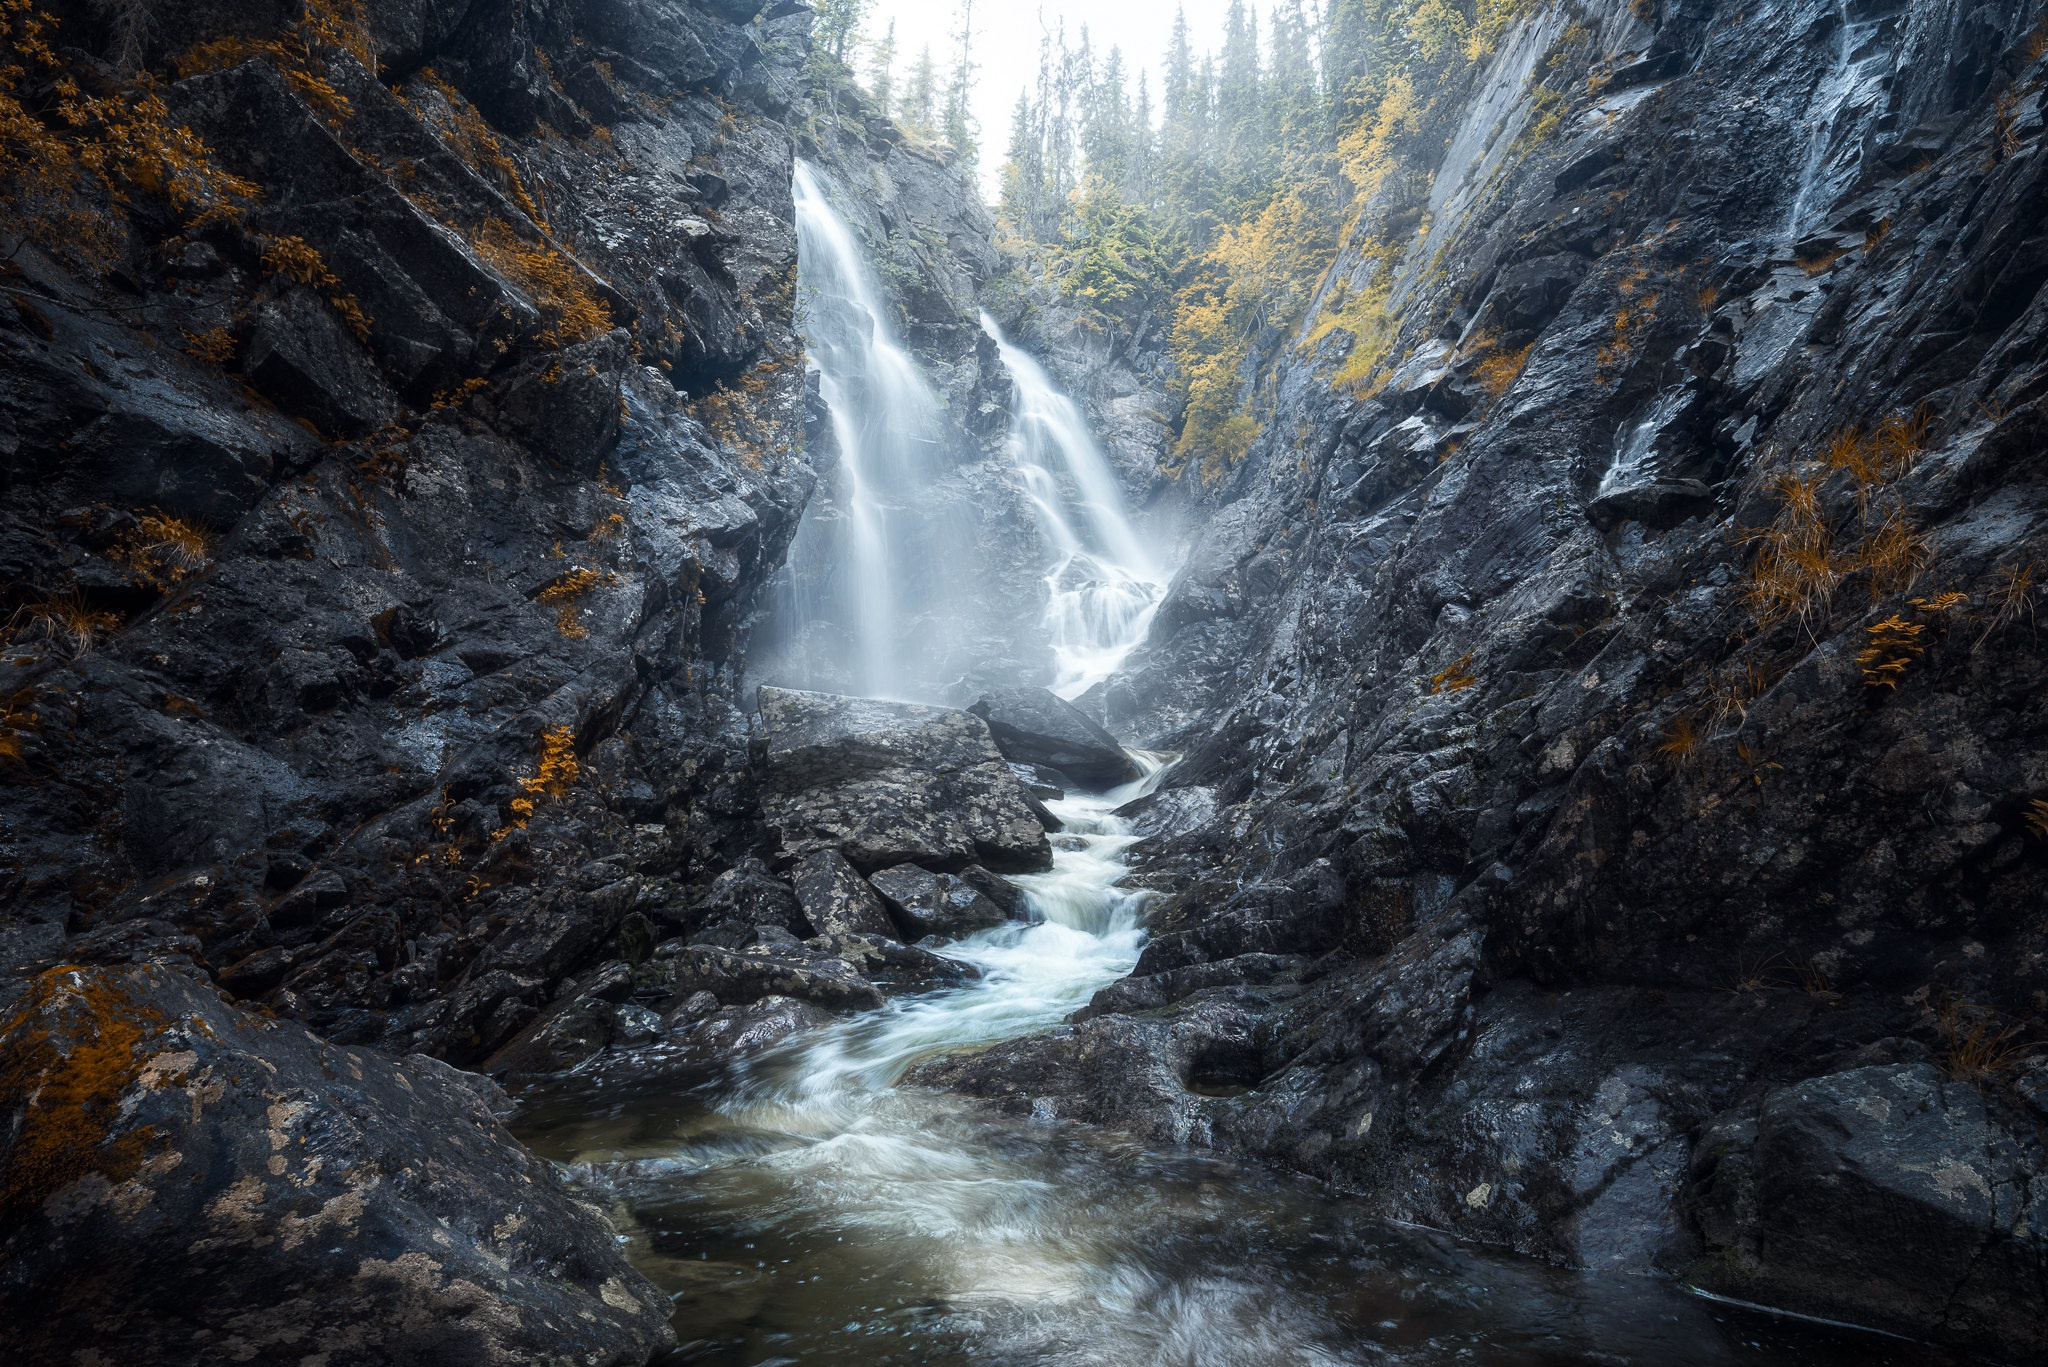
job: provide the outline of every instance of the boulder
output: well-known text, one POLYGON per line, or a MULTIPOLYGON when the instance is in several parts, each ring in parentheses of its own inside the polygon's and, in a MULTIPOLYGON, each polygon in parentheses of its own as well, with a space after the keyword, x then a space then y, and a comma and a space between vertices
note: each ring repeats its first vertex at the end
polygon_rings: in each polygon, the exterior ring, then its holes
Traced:
POLYGON ((759 696, 763 732, 762 805, 766 821, 791 856, 834 848, 858 868, 871 869, 912 862, 955 870, 976 861, 1006 872, 1049 868, 1052 847, 1028 797, 979 717, 955 709, 762 687, 759 696))
POLYGON ((999 689, 983 696, 968 709, 985 720, 1002 754, 1012 762, 1055 769, 1080 786, 1108 789, 1141 777, 1140 769, 1110 733, 1072 705, 1043 687, 999 689))
POLYGON ((2048 1253, 2048 1175, 2037 1170, 2039 1149, 2000 1124, 1974 1087, 1947 1080, 1929 1063, 1865 1066, 1773 1090, 1756 1106, 1724 1115, 1707 1130, 1692 1160, 1693 1208, 1709 1253, 1689 1274, 1705 1287, 1788 1308, 2007 1353, 2020 1344, 2048 1353, 2048 1304, 2039 1291, 2048 1253))
POLYGON ((0 1230, 0 1313, 7 1323, 10 1361, 113 1360, 171 1364, 318 1359, 332 1367, 452 1362, 627 1364, 672 1346, 667 1299, 627 1264, 604 1217, 568 1194, 551 1168, 512 1140, 492 1113, 504 1100, 493 1085, 420 1055, 402 1059, 324 1044, 295 1024, 250 1016, 203 982, 162 963, 108 968, 54 967, 33 978, 0 1025, 0 1230))
POLYGON ((672 961, 670 980, 678 999, 700 991, 710 992, 724 1005, 748 1004, 770 996, 784 996, 832 1009, 867 1009, 884 1004, 880 991, 838 955, 819 952, 793 940, 786 943, 756 943, 739 950, 704 944, 665 946, 658 953, 672 961))
POLYGON ((817 934, 829 936, 860 936, 893 938, 898 932, 877 894, 844 857, 834 850, 819 850, 799 860, 790 878, 801 910, 817 934))
POLYGON ((1004 909, 963 876, 930 871, 907 863, 876 873, 871 881, 910 938, 935 937, 951 941, 1010 920, 1004 909))
POLYGON ((804 942, 813 950, 836 955, 873 983, 886 990, 917 991, 962 984, 980 978, 980 971, 971 965, 944 956, 918 946, 902 944, 894 938, 858 935, 826 935, 804 942))

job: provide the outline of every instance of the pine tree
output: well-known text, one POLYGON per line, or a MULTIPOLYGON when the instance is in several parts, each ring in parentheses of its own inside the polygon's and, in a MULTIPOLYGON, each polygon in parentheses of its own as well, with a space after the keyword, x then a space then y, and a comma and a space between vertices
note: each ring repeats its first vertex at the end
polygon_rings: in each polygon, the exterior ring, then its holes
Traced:
POLYGON ((907 79, 902 101, 897 113, 898 120, 918 135, 929 138, 936 135, 935 110, 937 95, 937 81, 935 60, 928 44, 922 50, 907 79))
POLYGON ((871 48, 869 66, 869 92, 878 108, 887 113, 892 112, 894 95, 894 67, 896 56, 895 22, 892 17, 883 35, 871 48))
POLYGON ((974 0, 959 0, 955 33, 956 56, 945 93, 942 132, 945 140, 958 151, 963 165, 970 169, 977 163, 978 147, 971 100, 976 65, 972 58, 974 0))

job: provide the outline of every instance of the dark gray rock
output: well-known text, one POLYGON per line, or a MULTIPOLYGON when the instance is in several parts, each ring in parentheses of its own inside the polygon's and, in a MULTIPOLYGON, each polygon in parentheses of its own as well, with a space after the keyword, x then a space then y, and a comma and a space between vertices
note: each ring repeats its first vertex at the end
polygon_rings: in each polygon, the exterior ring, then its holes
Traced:
POLYGON ((892 937, 898 932, 878 896, 863 877, 835 850, 814 851, 798 861, 791 874, 791 882, 803 913, 816 934, 892 937))
POLYGON ((831 1009, 862 1009, 882 1006, 883 995, 851 965, 835 954, 821 953, 795 941, 779 946, 756 943, 741 951, 700 944, 663 947, 662 956, 670 961, 670 986, 682 998, 699 991, 712 993, 722 1003, 739 1006, 771 996, 788 997, 831 1009))
POLYGON ((910 940, 930 937, 951 941, 1009 920, 1006 910, 963 876, 929 871, 916 865, 904 864, 885 869, 872 876, 872 882, 910 940))
POLYGON ((1712 491, 1697 479, 1660 479, 1602 494, 1587 505, 1586 516, 1601 531, 1609 531, 1626 522, 1637 522, 1654 529, 1669 529, 1692 517, 1711 512, 1715 505, 1712 491))
POLYGON ((1140 770, 1106 729, 1046 688, 1004 688, 986 694, 968 709, 988 722, 991 733, 1005 757, 1014 762, 1050 767, 1083 787, 1107 789, 1139 778, 1140 770))
POLYGON ((243 370, 254 385, 289 411, 303 415, 331 437, 362 436, 382 429, 397 417, 398 401, 360 341, 350 334, 329 305, 304 286, 296 286, 257 303, 243 370))
POLYGON ((0 1028, 0 1106, 7 1132, 0 1293, 13 1352, 39 1362, 114 1351, 157 1364, 202 1364, 239 1356, 298 1356, 315 1345, 338 1367, 450 1361, 638 1363, 672 1343, 666 1298, 629 1266, 602 1214, 568 1195, 552 1169, 511 1140, 492 1113, 506 1101, 493 1085, 421 1056, 401 1060, 320 1043, 295 1024, 255 1018, 223 1003, 211 987, 162 965, 115 969, 53 968, 30 982, 0 1028))
POLYGON ((1974 1087, 1945 1080, 1925 1063, 1868 1067, 1819 1077, 1771 1092, 1754 1106, 1717 1118, 1703 1137, 1692 1165, 1694 1208, 1709 1247, 1690 1273, 1710 1289, 1919 1336, 1933 1334, 1995 1353, 2005 1344, 2048 1341, 2048 1301, 2040 1292, 2048 1263, 2048 1174, 2041 1171, 2039 1144, 1997 1119, 1974 1087))
POLYGON ((888 991, 919 991, 968 983, 981 977, 979 970, 971 965, 940 955, 920 946, 903 944, 892 937, 838 934, 817 937, 804 943, 811 949, 839 957, 874 984, 888 991))
POLYGON ((980 718, 958 710, 762 687, 759 692, 763 734, 762 808, 765 818, 786 852, 797 856, 834 848, 859 868, 875 869, 913 860, 954 870, 976 861, 1006 871, 1049 867, 1051 852, 1045 832, 980 718))

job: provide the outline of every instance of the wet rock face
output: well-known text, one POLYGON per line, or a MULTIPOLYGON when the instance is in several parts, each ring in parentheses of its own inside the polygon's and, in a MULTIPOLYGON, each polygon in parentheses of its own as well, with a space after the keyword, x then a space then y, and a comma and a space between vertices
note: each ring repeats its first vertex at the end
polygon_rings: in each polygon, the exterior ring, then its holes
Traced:
POLYGON ((258 1019, 223 1003, 206 983, 163 964, 118 969, 53 968, 25 984, 0 1025, 0 1111, 4 1112, 5 1234, 0 1240, 0 1296, 12 1351, 42 1362, 93 1354, 170 1364, 320 1355, 337 1367, 448 1361, 637 1363, 672 1343, 666 1298, 628 1265, 602 1215, 568 1195, 549 1166, 511 1140, 492 1113, 505 1100, 492 1084, 419 1055, 402 1060, 321 1043, 291 1022, 258 1019))
POLYGON ((952 940, 1004 923, 1008 916, 1005 910, 962 876, 934 872, 908 864, 884 869, 873 876, 872 882, 902 927, 906 938, 952 940))
MULTIPOLYGON (((17 290, 0 294, 0 698, 6 699, 0 826, 9 832, 0 960, 127 960, 138 930, 190 937, 221 985, 343 1040, 480 1062, 535 1018, 564 979, 624 952, 613 938, 663 907, 687 905, 755 839, 745 779, 747 724, 730 687, 759 589, 779 562, 812 478, 799 459, 803 392, 791 322, 795 261, 789 120, 810 17, 801 8, 637 0, 538 7, 385 2, 345 7, 359 42, 300 41, 301 8, 217 0, 157 26, 152 41, 215 54, 172 69, 167 51, 143 54, 169 111, 251 188, 246 205, 209 223, 106 205, 116 260, 82 264, 47 242, 14 255, 17 290)), ((64 18, 57 45, 100 42, 99 27, 64 18)))
POLYGON ((978 861, 1001 871, 1027 871, 1050 866, 1051 852, 1044 828, 980 718, 952 709, 763 687, 760 691, 762 737, 761 796, 764 818, 787 854, 801 857, 822 849, 835 849, 855 866, 872 869, 909 862, 952 871, 978 861))
POLYGON ((1048 768, 1083 786, 1105 790, 1137 779, 1140 771, 1111 734, 1071 704, 1045 688, 1011 688, 989 692, 967 709, 985 720, 1003 756, 1014 762, 1048 768))

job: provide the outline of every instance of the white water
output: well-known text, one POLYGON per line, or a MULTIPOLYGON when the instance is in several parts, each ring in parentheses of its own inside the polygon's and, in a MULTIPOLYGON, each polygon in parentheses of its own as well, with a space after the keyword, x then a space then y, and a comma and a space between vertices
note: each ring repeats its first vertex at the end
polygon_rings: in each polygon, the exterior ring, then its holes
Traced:
POLYGON ((1017 389, 1009 440, 1009 453, 1035 513, 1049 555, 1044 623, 1055 666, 1053 691, 1071 700, 1113 674, 1142 639, 1166 590, 1168 576, 1134 525, 1116 474, 1076 404, 1057 388, 1036 360, 1010 342, 986 312, 981 325, 995 343, 1017 389))
POLYGON ((789 553, 797 624, 830 624, 836 639, 812 644, 852 694, 892 697, 912 692, 903 640, 908 630, 944 617, 930 563, 959 547, 935 525, 920 498, 940 474, 941 408, 938 396, 898 336, 891 309, 850 225, 831 205, 821 175, 799 161, 793 182, 802 274, 801 323, 834 435, 838 461, 809 507, 789 553))
POLYGON ((1801 114, 1800 123, 1809 130, 1796 191, 1782 231, 1786 240, 1795 241, 1821 223, 1845 187, 1861 167, 1869 124, 1883 112, 1892 63, 1892 52, 1879 41, 1886 28, 1885 17, 1853 21, 1847 0, 1836 0, 1835 57, 1801 114))

